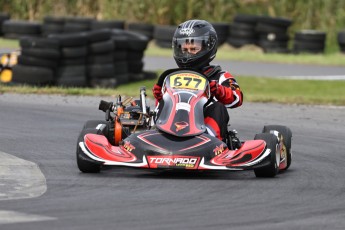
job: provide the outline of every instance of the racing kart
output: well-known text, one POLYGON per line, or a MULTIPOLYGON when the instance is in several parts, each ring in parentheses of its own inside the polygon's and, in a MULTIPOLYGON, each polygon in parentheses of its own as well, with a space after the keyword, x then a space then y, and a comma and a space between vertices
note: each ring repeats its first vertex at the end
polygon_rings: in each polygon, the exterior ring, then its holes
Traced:
POLYGON ((162 87, 163 98, 153 112, 146 102, 146 92, 144 86, 140 90, 140 99, 128 98, 124 100, 119 95, 115 103, 111 102, 101 101, 98 108, 105 112, 105 120, 90 120, 86 122, 78 138, 76 154, 77 164, 80 171, 86 173, 98 173, 104 165, 116 166, 122 166, 155 170, 226 170, 230 171, 247 170, 253 170, 257 177, 274 177, 281 171, 288 169, 291 163, 291 145, 292 133, 288 127, 277 125, 264 126, 262 133, 256 134, 253 140, 240 141, 235 130, 228 130, 225 140, 220 140, 208 134, 204 122, 203 109, 211 96, 208 79, 201 73, 190 70, 175 69, 164 72, 157 81, 162 87))

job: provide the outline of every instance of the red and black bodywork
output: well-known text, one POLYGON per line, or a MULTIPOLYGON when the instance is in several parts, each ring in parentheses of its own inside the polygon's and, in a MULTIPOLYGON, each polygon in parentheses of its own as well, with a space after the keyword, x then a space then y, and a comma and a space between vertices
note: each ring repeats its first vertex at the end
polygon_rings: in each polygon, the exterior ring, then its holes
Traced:
MULTIPOLYGON (((77 158, 79 169, 84 172, 98 172, 102 165, 124 166, 151 169, 214 170, 245 170, 249 169, 274 171, 273 176, 278 172, 279 168, 284 169, 281 165, 284 161, 284 149, 282 139, 279 139, 279 135, 269 134, 271 138, 268 142, 265 138, 243 141, 237 148, 231 149, 228 144, 206 133, 203 114, 203 109, 210 96, 208 79, 200 73, 188 70, 179 70, 171 72, 161 77, 163 98, 156 110, 155 115, 150 115, 141 92, 140 104, 146 114, 141 110, 138 123, 144 119, 154 119, 156 129, 142 130, 138 132, 128 131, 126 137, 120 139, 115 136, 120 134, 116 130, 128 128, 121 124, 121 115, 114 106, 108 106, 113 108, 115 116, 110 126, 115 126, 112 132, 101 130, 107 127, 109 123, 94 124, 95 128, 85 127, 79 138, 77 149, 77 158), (275 144, 266 144, 272 139, 275 144)), ((120 109, 121 113, 125 110, 120 109)))

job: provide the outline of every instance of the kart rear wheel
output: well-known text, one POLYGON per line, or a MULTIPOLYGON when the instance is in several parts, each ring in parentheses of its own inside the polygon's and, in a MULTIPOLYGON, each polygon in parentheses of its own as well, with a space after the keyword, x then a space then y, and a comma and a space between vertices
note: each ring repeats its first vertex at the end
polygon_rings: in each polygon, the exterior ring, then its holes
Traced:
POLYGON ((86 173, 99 173, 101 168, 101 164, 95 161, 94 161, 85 154, 81 148, 79 144, 79 143, 84 141, 84 136, 89 133, 97 134, 101 134, 101 131, 97 129, 92 128, 88 128, 82 130, 78 138, 77 144, 76 157, 78 167, 81 172, 86 173))
POLYGON ((270 161, 269 165, 259 168, 254 170, 256 177, 274 177, 276 176, 278 172, 279 156, 277 156, 278 150, 277 151, 278 145, 278 141, 276 136, 272 134, 268 133, 260 133, 262 134, 257 134, 254 139, 257 140, 264 140, 266 143, 266 149, 270 149, 271 150, 270 155, 270 161))
POLYGON ((278 131, 283 137, 283 141, 284 147, 286 150, 287 166, 282 170, 286 170, 290 167, 292 159, 291 145, 292 137, 292 133, 290 129, 288 127, 279 125, 268 125, 263 127, 263 133, 273 133, 270 131, 278 131))

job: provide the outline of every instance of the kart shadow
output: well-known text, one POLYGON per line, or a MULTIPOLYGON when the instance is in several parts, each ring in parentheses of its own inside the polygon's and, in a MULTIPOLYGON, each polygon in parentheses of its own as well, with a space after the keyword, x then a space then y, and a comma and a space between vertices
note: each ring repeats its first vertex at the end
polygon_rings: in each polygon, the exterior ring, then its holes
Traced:
POLYGON ((217 180, 247 180, 256 179, 255 175, 253 171, 213 171, 207 170, 203 171, 187 170, 147 170, 131 168, 108 168, 104 170, 103 169, 103 173, 109 174, 109 176, 114 176, 114 173, 118 179, 119 177, 123 178, 127 178, 158 179, 173 179, 182 180, 186 179, 191 180, 210 180, 208 179, 217 180))

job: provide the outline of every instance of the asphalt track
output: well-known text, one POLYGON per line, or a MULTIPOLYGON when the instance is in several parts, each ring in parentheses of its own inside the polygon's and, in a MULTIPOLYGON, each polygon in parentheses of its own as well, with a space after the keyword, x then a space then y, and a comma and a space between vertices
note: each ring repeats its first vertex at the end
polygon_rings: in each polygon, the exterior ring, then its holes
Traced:
MULTIPOLYGON (((78 229, 82 230, 107 229, 268 229, 345 229, 345 172, 344 147, 345 127, 344 123, 345 107, 328 107, 245 103, 241 108, 230 110, 232 127, 238 130, 241 139, 251 139, 266 124, 280 124, 289 126, 293 133, 293 160, 290 170, 272 179, 257 179, 252 171, 239 172, 189 173, 162 173, 158 174, 145 171, 122 168, 107 169, 99 174, 83 174, 79 172, 75 160, 76 139, 85 120, 92 119, 103 119, 104 114, 96 109, 100 98, 84 97, 44 96, 3 94, 0 98, 0 151, 23 159, 38 165, 46 180, 47 191, 43 194, 33 198, 0 200, 0 230, 20 229, 33 230, 78 229)), ((4 185, 14 183, 10 178, 0 174, 0 183, 4 185)), ((22 172, 18 164, 18 170, 13 169, 13 173, 20 176, 22 172)))
MULTIPOLYGON (((268 77, 277 78, 302 79, 321 80, 345 80, 345 66, 327 66, 307 65, 276 63, 255 62, 239 61, 231 61, 219 60, 215 59, 211 64, 219 64, 223 69, 231 72, 234 76, 238 75, 247 76, 268 77)), ((144 67, 145 70, 162 70, 172 68, 177 68, 176 63, 172 57, 157 57, 145 56, 144 59, 145 66, 144 67)))

